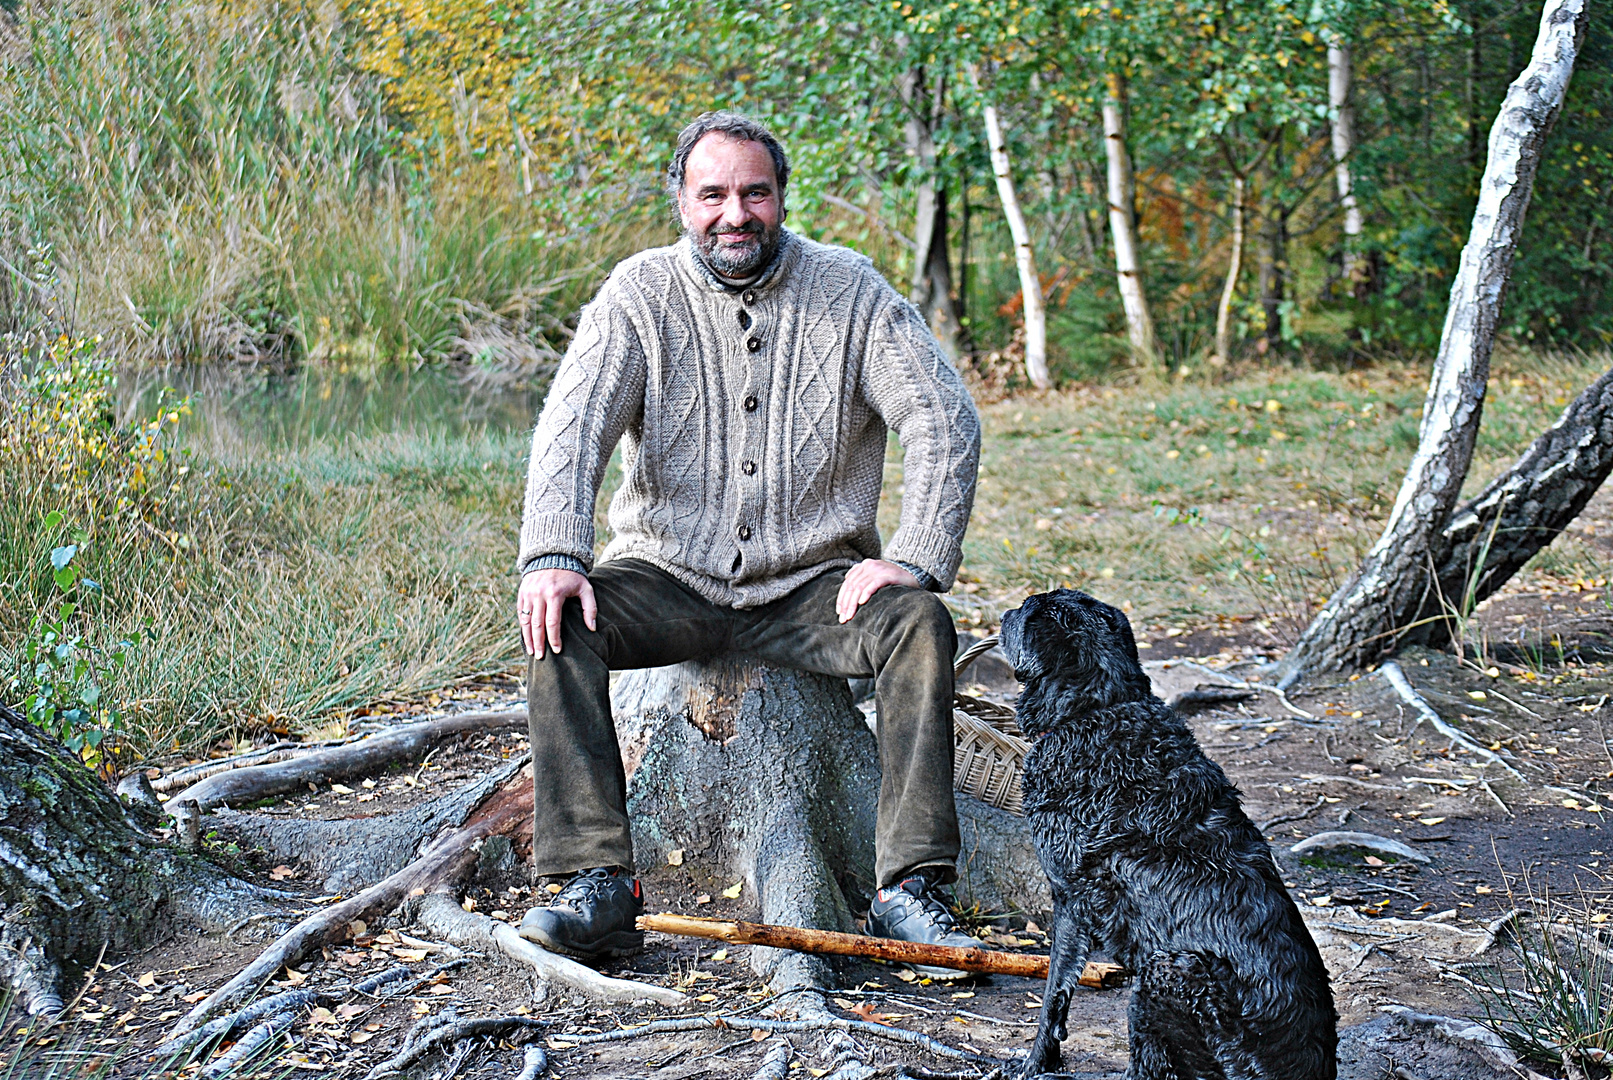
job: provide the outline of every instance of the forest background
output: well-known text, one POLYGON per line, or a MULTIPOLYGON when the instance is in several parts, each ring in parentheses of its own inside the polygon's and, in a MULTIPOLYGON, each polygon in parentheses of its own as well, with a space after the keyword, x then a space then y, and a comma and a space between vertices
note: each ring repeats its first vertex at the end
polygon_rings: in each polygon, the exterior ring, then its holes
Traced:
MULTIPOLYGON (((772 125, 791 150, 790 227, 865 252, 924 308, 988 405, 986 483, 955 611, 978 623, 1010 592, 1065 582, 1120 587, 1148 617, 1192 621, 1261 609, 1290 637, 1369 544, 1416 438, 1416 409, 1485 160, 1485 137, 1507 84, 1526 62, 1540 13, 1523 3, 1240 2, 979 3, 497 2, 450 0, 0 2, 0 326, 9 343, 0 532, 0 646, 15 700, 30 694, 92 760, 105 734, 141 753, 270 729, 312 734, 385 696, 419 694, 511 664, 509 547, 522 469, 521 434, 479 428, 287 441, 214 422, 185 437, 191 403, 131 397, 132 371, 207 360, 328 375, 441 365, 483 382, 541 384, 567 343, 577 310, 618 257, 675 236, 661 177, 677 129, 709 107, 737 108, 772 125), (1002 399, 1025 388, 1025 290, 988 143, 987 107, 998 125, 1045 303, 1053 398, 1002 399), (1122 292, 1139 283, 1153 333, 1141 347, 1122 292), (1113 201, 1117 148, 1135 180, 1113 201)), ((1571 399, 1613 337, 1613 34, 1597 16, 1545 153, 1501 324, 1507 341, 1472 482, 1479 483, 1571 399)), ((1558 549, 1559 570, 1584 577, 1600 564, 1558 549)))

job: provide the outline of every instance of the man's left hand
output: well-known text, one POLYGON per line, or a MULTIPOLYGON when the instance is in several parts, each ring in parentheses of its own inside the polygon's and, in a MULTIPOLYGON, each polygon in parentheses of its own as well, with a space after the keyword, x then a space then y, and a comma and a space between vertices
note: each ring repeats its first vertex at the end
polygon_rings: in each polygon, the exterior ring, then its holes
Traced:
POLYGON ((880 589, 888 585, 898 585, 913 588, 921 588, 920 584, 913 574, 891 562, 875 559, 860 561, 849 569, 838 593, 836 606, 840 624, 844 624, 852 619, 859 607, 866 602, 880 589))

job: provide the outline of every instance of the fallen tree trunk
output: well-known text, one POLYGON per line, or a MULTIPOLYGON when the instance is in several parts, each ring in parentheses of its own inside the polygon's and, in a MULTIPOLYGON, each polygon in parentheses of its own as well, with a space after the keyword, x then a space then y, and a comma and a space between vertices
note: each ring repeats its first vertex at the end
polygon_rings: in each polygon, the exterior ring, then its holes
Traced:
POLYGON ((1433 594, 1432 559, 1467 475, 1480 422, 1494 338, 1516 248, 1546 137, 1563 101, 1588 19, 1586 0, 1547 0, 1531 61, 1511 85, 1490 132, 1488 156, 1470 232, 1452 288, 1440 346, 1425 402, 1419 442, 1383 531, 1350 580, 1331 597, 1278 668, 1280 685, 1288 685, 1305 673, 1361 666, 1396 650, 1433 594))
POLYGON ((449 739, 464 734, 503 729, 525 730, 528 718, 524 710, 462 713, 423 723, 399 725, 339 747, 319 750, 283 761, 235 769, 210 776, 174 795, 166 804, 169 813, 176 816, 187 803, 201 811, 301 790, 311 783, 317 785, 381 771, 394 763, 413 760, 449 739))
POLYGON ((1408 641, 1432 645, 1446 644, 1459 631, 1461 619, 1500 588, 1539 551, 1549 545, 1580 514, 1613 469, 1613 372, 1611 368, 1577 397, 1554 426, 1539 436, 1507 472, 1490 483, 1479 495, 1458 509, 1442 533, 1436 559, 1438 588, 1426 596, 1408 641))
POLYGON ((221 930, 277 894, 252 887, 198 858, 166 846, 144 831, 100 780, 58 742, 0 704, 0 982, 15 989, 30 1015, 60 1011, 69 986, 82 986, 84 972, 106 952, 114 956, 140 947, 177 922, 192 921, 209 930, 221 930))

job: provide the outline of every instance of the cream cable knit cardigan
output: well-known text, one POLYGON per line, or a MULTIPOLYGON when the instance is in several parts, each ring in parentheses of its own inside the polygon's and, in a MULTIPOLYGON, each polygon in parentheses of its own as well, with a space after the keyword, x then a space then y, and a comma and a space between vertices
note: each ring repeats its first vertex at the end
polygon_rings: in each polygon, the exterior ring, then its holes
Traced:
POLYGON ((609 505, 612 538, 600 561, 632 557, 652 562, 715 603, 746 609, 776 600, 823 571, 883 554, 876 523, 888 429, 895 429, 906 452, 901 524, 882 556, 923 569, 944 590, 954 582, 975 489, 981 431, 973 401, 916 310, 885 281, 868 259, 845 248, 820 244, 785 231, 778 256, 762 279, 740 291, 723 286, 700 262, 688 241, 640 253, 619 264, 581 315, 577 333, 557 373, 533 435, 518 564, 524 572, 545 556, 564 555, 593 566, 595 497, 613 447, 623 439, 624 482, 609 505))

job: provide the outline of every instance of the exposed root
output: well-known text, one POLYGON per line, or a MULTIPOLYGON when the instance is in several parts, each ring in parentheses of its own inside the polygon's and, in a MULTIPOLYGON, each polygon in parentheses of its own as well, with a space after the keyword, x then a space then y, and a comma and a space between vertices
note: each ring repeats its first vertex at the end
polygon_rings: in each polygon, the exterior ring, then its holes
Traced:
POLYGON ((1391 660, 1380 665, 1379 672, 1407 705, 1417 713, 1421 721, 1426 721, 1455 745, 1460 746, 1489 763, 1498 764, 1516 779, 1524 781, 1524 777, 1496 753, 1483 746, 1452 725, 1443 720, 1410 684, 1398 662, 1391 660))
POLYGON ((194 804, 200 811, 300 790, 310 783, 319 784, 377 771, 395 762, 420 756, 445 740, 462 734, 507 728, 526 729, 527 718, 524 709, 495 712, 461 713, 435 721, 395 726, 349 744, 310 752, 281 761, 230 769, 202 779, 174 795, 167 804, 172 814, 185 804, 194 804))
POLYGON ((577 962, 550 952, 520 937, 513 927, 477 913, 464 911, 450 896, 436 893, 422 898, 416 913, 416 922, 436 935, 454 944, 500 953, 534 970, 542 979, 566 986, 596 1001, 619 1004, 646 1002, 675 1006, 687 1002, 687 996, 677 991, 647 983, 610 978, 577 962))
MULTIPOLYGON (((320 947, 346 939, 355 920, 371 922, 397 908, 411 894, 418 895, 466 876, 475 866, 477 844, 490 836, 511 830, 531 813, 531 787, 524 785, 524 799, 517 790, 474 815, 466 826, 435 841, 415 862, 354 897, 310 915, 265 949, 251 964, 193 1008, 170 1032, 170 1040, 188 1032, 230 1005, 251 994, 281 968, 296 963, 320 947)), ((511 762, 502 772, 507 776, 518 772, 525 762, 525 758, 511 762)))
POLYGON ((148 785, 153 792, 164 793, 187 787, 211 776, 251 765, 267 764, 306 754, 312 751, 345 745, 361 739, 364 735, 354 735, 347 738, 309 742, 283 741, 245 753, 182 768, 149 781, 148 785))
MULTIPOLYGON (((398 964, 349 987, 340 986, 321 989, 311 988, 296 989, 260 999, 226 1016, 217 1018, 159 1046, 154 1053, 158 1058, 171 1058, 215 1038, 227 1037, 234 1031, 264 1018, 284 1012, 295 1013, 305 1006, 320 1003, 334 1003, 353 993, 372 995, 414 974, 411 968, 398 964)), ((437 969, 423 978, 412 981, 401 987, 393 987, 386 996, 409 992, 448 968, 462 965, 464 960, 437 969)))
POLYGON ((205 1080, 213 1080, 230 1072, 259 1052, 276 1039, 289 1032, 296 1020, 296 1014, 290 1011, 280 1011, 250 1029, 226 1052, 202 1068, 199 1075, 205 1080))
POLYGON ((525 1049, 523 1057, 523 1066, 521 1072, 517 1075, 516 1080, 536 1080, 547 1070, 548 1064, 547 1052, 540 1046, 535 1044, 529 1044, 525 1049))
POLYGON ((427 1018, 411 1030, 398 1054, 370 1070, 364 1080, 374 1080, 397 1075, 439 1047, 479 1037, 529 1037, 548 1022, 531 1017, 513 1016, 457 1020, 450 1010, 438 1016, 427 1018))
MULTIPOLYGON (((366 818, 305 821, 221 809, 216 819, 242 848, 261 848, 271 857, 296 864, 327 893, 354 894, 408 865, 418 856, 423 842, 447 829, 458 828, 516 773, 507 765, 434 800, 395 813, 366 818)), ((517 831, 530 830, 530 820, 519 824, 517 831)))
POLYGON ((552 1036, 555 1046, 563 1042, 570 1046, 592 1045, 656 1034, 723 1029, 763 1031, 781 1034, 828 1030, 866 1035, 913 1046, 938 1056, 990 1065, 1002 1064, 999 1059, 947 1045, 921 1033, 870 1021, 851 1020, 830 1015, 798 1020, 777 1020, 754 1017, 709 1014, 704 1016, 658 1020, 636 1027, 594 1034, 552 1036))
POLYGON ((25 936, 20 942, 12 943, 10 930, 0 923, 0 984, 14 989, 26 1013, 31 1016, 57 1016, 64 1010, 64 1001, 55 988, 62 984, 61 970, 39 947, 25 936))
POLYGON ((780 1038, 771 1046, 759 1069, 750 1080, 786 1080, 793 1049, 788 1042, 780 1038))

